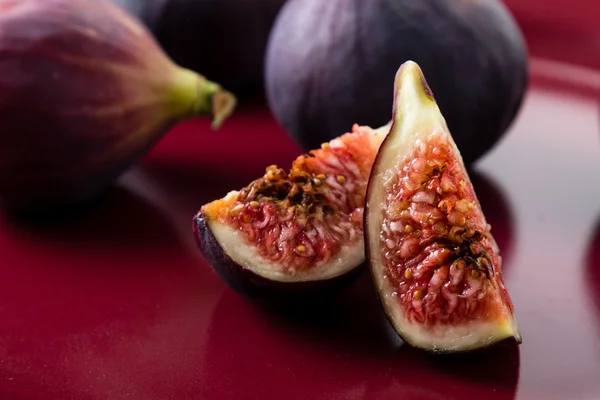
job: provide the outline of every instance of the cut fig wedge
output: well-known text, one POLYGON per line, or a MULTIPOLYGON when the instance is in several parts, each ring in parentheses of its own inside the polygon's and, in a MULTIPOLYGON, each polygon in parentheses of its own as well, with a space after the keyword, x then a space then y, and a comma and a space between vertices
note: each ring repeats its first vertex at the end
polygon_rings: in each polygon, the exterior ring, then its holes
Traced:
POLYGON ((317 294, 330 292, 351 282, 358 274, 365 261, 363 224, 363 211, 368 177, 378 149, 389 129, 389 125, 376 129, 355 125, 351 131, 296 159, 288 172, 274 165, 266 168, 265 175, 241 189, 203 206, 194 218, 195 235, 200 249, 216 273, 237 291, 250 297, 271 300, 284 297, 307 298, 317 294))
POLYGON ((419 66, 409 60, 401 66, 395 77, 393 117, 390 130, 377 154, 368 184, 365 209, 365 231, 366 255, 371 275, 386 314, 399 336, 410 345, 434 352, 458 352, 478 349, 511 338, 520 343, 521 337, 515 320, 513 304, 503 280, 499 249, 493 237, 458 149, 419 66))

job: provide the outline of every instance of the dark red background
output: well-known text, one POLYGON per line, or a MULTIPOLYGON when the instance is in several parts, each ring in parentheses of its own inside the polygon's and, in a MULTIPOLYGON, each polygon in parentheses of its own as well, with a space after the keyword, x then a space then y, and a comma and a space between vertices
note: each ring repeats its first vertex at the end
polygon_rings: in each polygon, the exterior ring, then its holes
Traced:
POLYGON ((287 165, 301 151, 275 123, 264 106, 244 106, 217 132, 210 131, 206 120, 187 121, 172 130, 144 160, 93 206, 62 220, 23 224, 0 215, 0 400, 195 399, 397 399, 420 400, 480 399, 493 400, 592 400, 600 398, 600 249, 600 141, 598 97, 600 60, 600 5, 597 1, 507 0, 522 24, 533 55, 543 57, 532 59, 532 84, 519 117, 504 139, 478 164, 472 178, 503 253, 506 283, 512 295, 524 342, 519 348, 510 344, 468 356, 432 357, 406 347, 393 333, 382 314, 366 275, 335 301, 314 314, 280 315, 263 310, 229 290, 210 270, 196 248, 191 234, 191 217, 201 205, 257 178, 268 164, 287 165))

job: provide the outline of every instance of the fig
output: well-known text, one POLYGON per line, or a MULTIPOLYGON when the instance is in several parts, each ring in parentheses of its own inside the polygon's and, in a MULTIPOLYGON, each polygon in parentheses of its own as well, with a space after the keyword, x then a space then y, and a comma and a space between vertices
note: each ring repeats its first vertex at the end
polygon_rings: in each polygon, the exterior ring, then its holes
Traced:
POLYGON ((240 96, 248 97, 262 92, 264 88, 263 68, 268 36, 275 19, 285 0, 112 0, 124 5, 130 12, 140 18, 150 29, 164 50, 177 64, 201 73, 210 79, 217 81, 240 96))
POLYGON ((275 165, 267 167, 264 175, 241 189, 229 192, 222 198, 203 205, 194 217, 194 232, 199 248, 215 272, 236 291, 256 300, 288 304, 325 298, 352 282, 364 269, 363 209, 368 177, 378 148, 388 130, 387 125, 377 129, 354 124, 352 130, 295 159, 287 172, 275 165))
POLYGON ((401 65, 395 77, 393 117, 390 130, 376 156, 368 183, 364 214, 366 257, 373 282, 387 316, 399 336, 408 344, 433 352, 459 352, 478 349, 511 338, 520 343, 521 338, 514 315, 514 306, 503 280, 499 250, 482 210, 460 153, 419 65, 411 60, 401 65))
POLYGON ((429 0, 425 1, 391 0, 346 1, 342 0, 289 0, 278 14, 270 35, 266 55, 266 88, 269 105, 280 125, 304 148, 311 148, 333 137, 352 122, 378 127, 389 120, 388 109, 394 98, 390 86, 399 65, 408 60, 416 61, 425 73, 468 167, 491 150, 507 130, 520 108, 528 82, 527 51, 522 33, 504 4, 498 0, 429 0))
POLYGON ((46 212, 69 207, 94 197, 108 187, 127 169, 146 153, 174 123, 196 115, 212 116, 215 130, 230 115, 236 104, 235 96, 217 84, 190 70, 180 67, 167 57, 144 26, 119 6, 108 1, 74 0, 0 0, 0 144, 0 197, 5 208, 18 213, 46 212))

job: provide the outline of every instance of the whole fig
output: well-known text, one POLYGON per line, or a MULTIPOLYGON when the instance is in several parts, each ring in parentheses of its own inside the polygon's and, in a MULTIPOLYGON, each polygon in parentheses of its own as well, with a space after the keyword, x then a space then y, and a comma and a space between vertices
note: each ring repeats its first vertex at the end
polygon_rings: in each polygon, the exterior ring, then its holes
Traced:
POLYGON ((133 164, 176 122, 197 115, 213 115, 213 129, 230 115, 236 104, 235 97, 219 85, 173 63, 160 48, 144 26, 119 6, 109 1, 70 0, 0 0, 0 165, 0 197, 6 209, 18 211, 44 211, 83 202, 102 192, 133 164))
POLYGON ((249 97, 262 92, 264 88, 263 68, 268 36, 277 14, 286 0, 112 0, 122 5, 134 15, 138 16, 150 29, 164 50, 177 64, 201 73, 210 79, 216 80, 240 96, 249 97), (213 57, 205 57, 208 52, 213 57))
POLYGON ((421 66, 436 97, 437 102, 445 116, 466 164, 471 164, 493 147, 513 121, 519 109, 528 83, 526 47, 520 29, 504 5, 498 0, 355 0, 289 0, 279 13, 269 39, 266 63, 266 84, 269 103, 274 114, 283 127, 305 148, 313 148, 330 139, 354 122, 372 126, 381 126, 389 120, 389 105, 394 98, 390 85, 400 64, 411 59, 421 66))

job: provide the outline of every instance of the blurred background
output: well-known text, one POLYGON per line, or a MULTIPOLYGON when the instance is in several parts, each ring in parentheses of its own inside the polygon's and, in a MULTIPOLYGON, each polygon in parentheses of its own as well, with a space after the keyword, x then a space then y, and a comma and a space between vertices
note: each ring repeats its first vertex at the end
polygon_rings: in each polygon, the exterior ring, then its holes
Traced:
POLYGON ((561 60, 565 62, 599 70, 600 66, 600 53, 598 18, 600 11, 600 4, 593 0, 577 0, 566 2, 554 0, 529 0, 525 1, 513 0, 504 0, 517 19, 526 37, 532 55, 542 57, 561 60))
MULTIPOLYGON (((144 24, 160 46, 155 48, 144 34, 139 42, 132 40, 130 21, 107 11, 81 14, 105 37, 96 48, 94 35, 70 25, 37 1, 37 6, 4 18, 19 1, 0 0, 0 165, 0 198, 31 199, 30 205, 47 205, 48 187, 60 189, 51 201, 67 200, 67 214, 22 220, 0 212, 0 400, 329 399, 377 399, 596 400, 600 398, 600 128, 600 0, 113 0, 144 24), (354 122, 379 127, 391 118, 394 72, 408 58, 419 62, 450 125, 503 258, 503 275, 513 300, 524 343, 469 357, 435 359, 408 347, 389 328, 367 274, 318 313, 291 316, 268 313, 234 291, 216 275, 200 251, 192 231, 192 218, 201 206, 259 178, 272 163, 286 169, 298 155, 350 130, 354 122), (176 70, 187 109, 194 98, 199 73, 237 95, 237 107, 217 131, 206 116, 215 110, 215 88, 206 91, 201 115, 164 116, 164 85, 176 70), (100 149, 107 155, 105 169, 86 169, 88 157, 95 160, 100 149), (61 64, 53 49, 85 62, 61 64), (139 110, 139 94, 153 98, 154 108, 139 110), (80 208, 69 202, 82 196, 102 192, 80 208), (173 69, 160 50, 196 76, 173 69), (112 105, 127 100, 124 114, 112 105), (86 68, 96 63, 110 65, 120 68, 86 68)), ((73 0, 83 11, 99 0, 73 0)))

